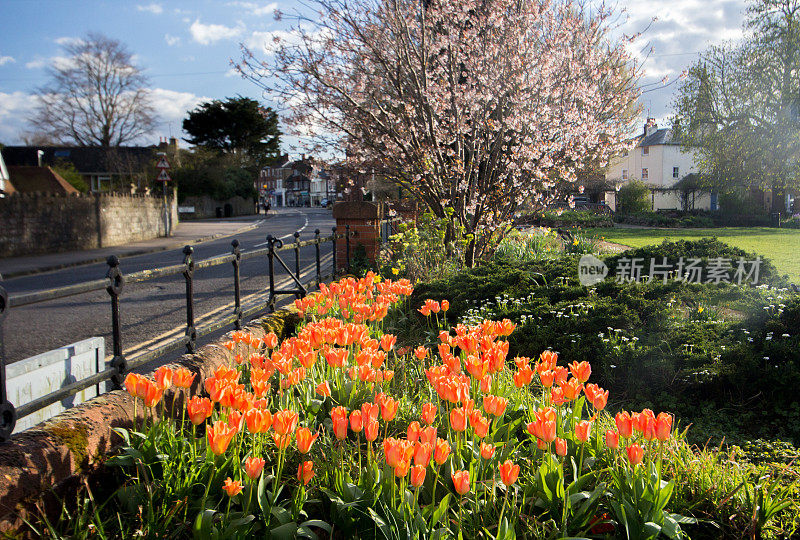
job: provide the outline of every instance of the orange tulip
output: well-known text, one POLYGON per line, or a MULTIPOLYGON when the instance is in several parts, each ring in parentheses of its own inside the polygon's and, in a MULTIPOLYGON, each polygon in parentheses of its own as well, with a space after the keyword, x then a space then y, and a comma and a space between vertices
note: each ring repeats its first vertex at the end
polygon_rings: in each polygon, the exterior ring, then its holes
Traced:
POLYGON ((394 475, 398 478, 402 478, 408 475, 411 466, 411 462, 407 460, 403 460, 405 461, 400 461, 394 469, 394 475))
POLYGON ((199 425, 205 422, 206 419, 211 416, 213 409, 213 403, 207 398, 201 398, 198 396, 194 396, 187 404, 187 413, 191 422, 195 425, 199 425))
POLYGON ((449 307, 449 301, 445 299, 441 301, 441 310, 445 312, 448 311, 449 307))
POLYGON ((316 386, 316 392, 317 394, 323 397, 331 397, 331 389, 328 381, 325 381, 316 386))
POLYGON ((306 486, 314 476, 313 461, 306 461, 299 464, 297 478, 306 486))
POLYGON ((137 386, 140 375, 130 372, 126 377, 124 381, 124 385, 129 394, 134 397, 138 397, 137 392, 137 386))
POLYGON ((252 480, 254 480, 260 476, 265 464, 265 460, 262 458, 257 458, 251 456, 246 459, 244 463, 247 476, 252 480))
POLYGON ((146 394, 144 400, 145 406, 151 408, 156 406, 160 401, 163 395, 164 389, 159 387, 158 385, 147 381, 146 394))
POLYGON ((248 430, 252 433, 265 433, 270 429, 272 422, 272 415, 270 411, 261 409, 252 408, 245 413, 244 417, 248 430))
POLYGON ((333 420, 333 429, 335 437, 339 440, 343 440, 347 438, 348 430, 348 422, 346 417, 335 417, 333 420))
POLYGON ((370 442, 373 442, 377 438, 379 430, 379 424, 377 420, 369 416, 364 427, 365 438, 370 442))
POLYGON ((229 413, 228 418, 228 425, 233 428, 238 432, 241 428, 243 419, 243 415, 239 411, 235 410, 229 413))
POLYGON ((488 460, 492 458, 495 453, 495 446, 481 442, 480 447, 480 453, 483 458, 488 460))
POLYGON ((589 439, 591 428, 591 423, 585 420, 580 422, 576 423, 575 428, 575 436, 578 441, 585 443, 589 439))
POLYGON ((424 423, 428 425, 432 425, 435 420, 437 410, 436 406, 432 403, 425 403, 422 408, 422 413, 421 417, 424 423))
POLYGON ((380 343, 382 349, 388 352, 393 348, 396 342, 397 338, 396 336, 389 334, 384 334, 381 338, 380 343))
POLYGON ((419 440, 421 429, 419 422, 413 420, 409 425, 407 429, 407 439, 412 442, 416 442, 419 440))
POLYGON ((298 413, 289 409, 278 411, 273 415, 272 426, 276 433, 280 435, 285 435, 294 431, 299 419, 298 413))
POLYGON ((580 381, 581 383, 585 383, 589 378, 591 374, 591 366, 588 362, 584 361, 580 362, 580 363, 576 361, 569 365, 570 371, 574 377, 580 381))
POLYGON ((319 433, 312 434, 312 433, 309 429, 305 427, 300 427, 296 432, 295 436, 296 436, 298 451, 303 454, 307 454, 314 442, 318 437, 319 433))
POLYGON ((212 427, 207 430, 207 437, 209 446, 215 455, 220 455, 224 453, 236 433, 236 429, 229 426, 224 421, 217 421, 212 427))
POLYGON ((459 407, 454 409, 450 411, 450 423, 453 430, 458 432, 462 432, 466 430, 467 420, 467 411, 463 407, 459 407))
POLYGON ((432 446, 434 446, 436 441, 437 435, 437 431, 435 426, 428 426, 420 431, 420 435, 419 440, 423 443, 428 443, 432 446))
POLYGON ((506 398, 495 396, 486 396, 483 403, 484 409, 487 413, 497 417, 502 416, 504 413, 508 403, 508 399, 506 398))
POLYGON ((363 427, 363 418, 361 410, 356 410, 351 413, 350 418, 350 427, 353 432, 358 433, 362 431, 363 427))
POLYGON ((567 447, 567 440, 560 438, 556 438, 554 443, 555 449, 556 454, 562 457, 566 456, 568 448, 567 447))
POLYGON ((173 384, 177 387, 184 388, 190 388, 196 375, 185 368, 179 368, 174 372, 173 379, 173 384))
POLYGON ((577 378, 573 378, 559 385, 562 391, 565 399, 569 401, 576 399, 580 393, 582 386, 581 382, 577 378))
POLYGON ((442 465, 446 461, 449 456, 451 452, 451 448, 448 442, 440 438, 438 438, 436 442, 434 453, 434 460, 438 465, 442 465))
POLYGON ((278 343, 278 339, 277 335, 273 332, 269 332, 269 333, 265 335, 262 339, 263 344, 270 349, 274 349, 278 343))
POLYGON ((378 416, 380 412, 380 406, 375 403, 364 402, 361 407, 362 416, 365 422, 366 422, 368 418, 375 420, 377 420, 378 416))
POLYGON ((455 489, 458 494, 462 496, 467 493, 470 489, 470 482, 469 471, 464 470, 460 470, 452 473, 452 479, 455 489))
POLYGON ((607 430, 605 434, 605 442, 607 447, 611 449, 617 449, 619 446, 619 433, 613 430, 607 430))
POLYGON ((380 402, 381 410, 381 416, 383 420, 387 422, 393 420, 398 410, 399 406, 399 402, 392 398, 388 397, 384 399, 380 402))
POLYGON ((501 474, 501 480, 505 486, 510 486, 517 480, 519 473, 520 469, 519 465, 513 464, 511 460, 507 460, 498 466, 501 474))
POLYGON ((673 416, 663 412, 657 416, 655 423, 655 436, 660 441, 664 441, 669 438, 672 427, 673 416))
POLYGON ((636 444, 632 444, 626 448, 627 453, 629 461, 632 465, 636 465, 642 462, 644 454, 644 450, 640 445, 636 444))
POLYGON ((485 417, 479 413, 475 417, 474 422, 471 422, 475 435, 480 438, 485 438, 488 434, 489 424, 489 420, 485 417))
POLYGON ((242 485, 240 481, 233 481, 229 476, 224 482, 223 489, 230 498, 238 494, 242 491, 242 485))
POLYGON ((423 346, 419 346, 414 350, 414 354, 418 360, 423 360, 428 354, 428 349, 423 346))
POLYGON ((550 370, 546 370, 539 373, 541 383, 544 388, 549 388, 553 386, 554 382, 555 375, 555 371, 550 370))
POLYGON ((627 439, 631 437, 632 433, 632 420, 630 416, 627 412, 623 411, 616 414, 615 418, 615 422, 620 436, 627 439))
POLYGON ((411 485, 418 488, 423 485, 426 475, 426 465, 416 465, 411 468, 410 481, 411 485))
POLYGON ((432 455, 433 450, 433 446, 429 443, 424 443, 417 441, 414 446, 414 453, 413 455, 414 463, 418 465, 423 465, 427 466, 430 462, 432 455))
POLYGON ((161 366, 155 371, 154 376, 157 386, 162 390, 168 388, 172 385, 173 373, 172 369, 166 366, 161 366))
POLYGON ((282 435, 273 431, 272 436, 276 445, 279 450, 283 450, 287 448, 291 442, 292 437, 291 434, 286 434, 282 435))

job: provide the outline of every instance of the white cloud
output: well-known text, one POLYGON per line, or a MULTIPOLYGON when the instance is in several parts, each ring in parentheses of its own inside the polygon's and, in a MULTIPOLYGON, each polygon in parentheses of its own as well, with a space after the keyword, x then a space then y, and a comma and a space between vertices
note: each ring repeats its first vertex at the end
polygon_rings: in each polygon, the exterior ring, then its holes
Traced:
POLYGON ((9 93, 4 93, 0 92, 0 141, 9 144, 21 143, 21 134, 27 128, 28 120, 37 103, 36 97, 25 92, 19 91, 9 93))
POLYGON ((166 42, 169 46, 174 46, 179 44, 180 42, 180 37, 171 35, 169 34, 165 34, 164 38, 166 42))
POLYGON ((175 130, 180 131, 181 124, 188 111, 195 108, 202 102, 211 100, 211 98, 200 96, 190 92, 182 92, 161 88, 156 88, 151 90, 151 100, 156 112, 156 118, 160 120, 160 124, 158 129, 162 130, 161 136, 171 126, 175 130))
POLYGON ((625 5, 625 11, 628 18, 620 29, 628 35, 644 31, 643 35, 628 49, 639 62, 644 61, 644 75, 642 83, 647 91, 641 99, 645 115, 663 119, 668 118, 673 112, 672 103, 679 84, 664 85, 658 82, 666 76, 671 82, 682 72, 696 62, 699 54, 712 45, 718 45, 728 40, 737 40, 743 37, 742 24, 744 20, 745 0, 670 0, 669 9, 654 11, 652 0, 628 0, 625 5), (653 23, 651 18, 657 13, 658 17, 653 23))
POLYGON ((63 36, 65 37, 59 37, 54 40, 59 46, 78 45, 84 43, 83 39, 74 37, 63 36))
POLYGON ((163 13, 163 8, 160 4, 154 3, 146 5, 137 5, 137 10, 144 12, 149 12, 157 15, 163 13))
POLYGON ((46 66, 48 60, 38 57, 33 60, 26 63, 25 67, 29 69, 38 69, 46 66))
POLYGON ((0 56, 0 66, 2 66, 8 63, 15 63, 16 61, 13 57, 9 56, 0 56))
POLYGON ((236 27, 229 27, 217 24, 203 24, 197 18, 191 25, 189 29, 192 36, 195 41, 203 45, 208 45, 220 40, 228 39, 232 39, 240 35, 245 29, 242 23, 238 23, 236 27))
POLYGON ((273 2, 263 5, 254 2, 238 1, 228 2, 228 6, 241 8, 247 10, 250 15, 255 16, 261 16, 274 15, 274 14, 278 7, 278 2, 273 2))
POLYGON ((274 30, 272 31, 254 31, 245 41, 245 45, 256 53, 262 53, 271 54, 275 52, 280 44, 298 44, 302 41, 299 33, 295 31, 274 30))

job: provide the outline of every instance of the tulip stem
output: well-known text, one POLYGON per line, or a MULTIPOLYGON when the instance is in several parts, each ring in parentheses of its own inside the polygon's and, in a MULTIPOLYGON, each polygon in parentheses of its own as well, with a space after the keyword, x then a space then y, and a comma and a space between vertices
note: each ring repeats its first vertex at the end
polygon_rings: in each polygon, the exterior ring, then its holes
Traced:
POLYGON ((502 507, 501 512, 498 523, 498 531, 502 522, 506 505, 508 496, 508 490, 510 489, 507 485, 506 488, 506 492, 504 498, 503 506, 502 507))

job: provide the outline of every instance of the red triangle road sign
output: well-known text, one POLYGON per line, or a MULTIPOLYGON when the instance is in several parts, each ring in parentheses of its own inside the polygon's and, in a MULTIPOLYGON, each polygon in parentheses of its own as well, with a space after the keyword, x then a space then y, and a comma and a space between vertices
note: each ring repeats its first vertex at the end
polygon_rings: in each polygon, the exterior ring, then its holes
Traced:
POLYGON ((168 169, 171 167, 165 157, 162 156, 156 165, 157 168, 162 169, 168 169))
POLYGON ((165 169, 162 169, 156 179, 158 181, 170 181, 171 179, 169 175, 165 169))

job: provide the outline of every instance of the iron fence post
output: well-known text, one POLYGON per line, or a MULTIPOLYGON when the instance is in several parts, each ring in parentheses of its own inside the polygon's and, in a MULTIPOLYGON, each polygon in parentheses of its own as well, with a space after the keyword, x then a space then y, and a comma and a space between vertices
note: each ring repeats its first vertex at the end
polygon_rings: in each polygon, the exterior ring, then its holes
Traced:
POLYGON ((331 280, 335 280, 337 273, 337 236, 336 238, 337 227, 333 225, 332 230, 332 260, 333 268, 331 276, 331 280))
POLYGON ((268 251, 268 261, 269 283, 269 291, 268 304, 270 311, 274 311, 275 286, 274 285, 274 239, 272 235, 267 235, 268 251))
MULTIPOLYGON (((295 275, 299 283, 300 281, 301 273, 300 269, 299 240, 300 234, 297 230, 293 235, 295 240, 294 244, 295 264, 295 275)), ((300 289, 296 295, 297 298, 302 298, 304 295, 300 289)))
POLYGON ((195 352, 195 345, 197 334, 194 324, 193 305, 193 281, 194 263, 192 255, 194 249, 188 245, 183 248, 184 258, 184 262, 185 267, 183 273, 186 284, 186 317, 187 322, 186 333, 186 351, 190 354, 195 352))
MULTIPOLYGON (((16 408, 7 400, 6 372, 4 335, 3 333, 4 321, 9 307, 7 290, 0 284, 0 442, 4 442, 9 439, 14 429, 17 419, 16 408)), ((0 282, 2 281, 2 276, 0 276, 0 282)))
POLYGON ((121 334, 121 328, 119 306, 119 298, 122 292, 125 282, 124 277, 119 268, 120 261, 116 255, 112 255, 106 260, 109 267, 106 277, 110 280, 106 289, 111 298, 112 331, 113 349, 114 355, 109 365, 116 369, 117 373, 111 378, 113 385, 117 388, 121 388, 123 383, 123 377, 127 371, 127 361, 122 351, 121 334))
POLYGON ((231 242, 232 248, 232 253, 235 257, 232 263, 234 271, 234 287, 235 305, 234 314, 236 317, 234 325, 237 330, 241 330, 242 326, 242 315, 240 295, 240 274, 241 252, 239 248, 240 243, 237 238, 231 242))
POLYGON ((315 252, 316 272, 316 276, 317 286, 318 290, 322 280, 321 271, 320 248, 320 231, 317 227, 315 230, 315 252))
POLYGON ((348 224, 345 226, 346 230, 345 236, 346 244, 346 268, 348 275, 351 271, 350 262, 350 225, 348 224))

